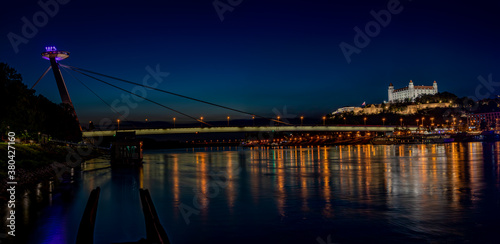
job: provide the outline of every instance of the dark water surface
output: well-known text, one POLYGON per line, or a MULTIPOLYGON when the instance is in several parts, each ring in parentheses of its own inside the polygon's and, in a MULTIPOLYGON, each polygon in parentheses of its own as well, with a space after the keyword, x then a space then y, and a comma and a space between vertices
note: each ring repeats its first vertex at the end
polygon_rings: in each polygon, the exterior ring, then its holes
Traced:
MULTIPOLYGON (((51 196, 48 206, 41 208, 31 220, 36 227, 29 232, 29 243, 74 243, 80 220, 90 191, 97 186, 101 187, 95 234, 95 243, 106 243, 136 241, 146 235, 139 195, 139 188, 149 189, 161 221, 172 243, 368 243, 379 242, 402 243, 498 243, 500 228, 500 151, 500 144, 472 143, 417 145, 309 147, 280 149, 216 148, 149 151, 145 153, 143 170, 124 170, 106 169, 77 173, 76 184, 68 193, 51 196)), ((89 169, 103 163, 98 161, 86 162, 85 168, 89 169)))

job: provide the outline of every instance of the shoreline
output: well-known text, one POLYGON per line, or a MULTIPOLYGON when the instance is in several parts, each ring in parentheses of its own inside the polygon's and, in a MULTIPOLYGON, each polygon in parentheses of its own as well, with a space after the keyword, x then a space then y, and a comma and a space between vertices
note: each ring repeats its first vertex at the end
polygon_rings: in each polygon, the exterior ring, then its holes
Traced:
MULTIPOLYGON (((15 180, 17 183, 16 188, 21 189, 28 189, 46 179, 53 179, 57 185, 65 181, 58 179, 55 165, 57 162, 59 166, 66 165, 66 161, 71 150, 75 151, 75 146, 63 146, 51 144, 44 145, 36 144, 16 144, 15 172, 16 176, 15 180)), ((7 161, 4 161, 5 157, 0 160, 0 176, 2 177, 0 193, 0 203, 7 199, 7 161)), ((89 155, 85 156, 80 155, 82 162, 108 154, 105 150, 94 148, 89 155)), ((7 144, 5 143, 0 143, 0 152, 6 156, 6 152, 7 144)), ((79 166, 74 168, 79 168, 79 166)))

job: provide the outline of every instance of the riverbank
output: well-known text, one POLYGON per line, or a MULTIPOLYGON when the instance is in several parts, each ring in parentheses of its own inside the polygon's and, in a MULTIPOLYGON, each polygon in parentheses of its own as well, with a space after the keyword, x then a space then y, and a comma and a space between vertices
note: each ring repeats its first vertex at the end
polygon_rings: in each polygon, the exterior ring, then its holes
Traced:
MULTIPOLYGON (((56 162, 61 163, 65 162, 70 151, 74 151, 74 146, 64 146, 52 144, 41 145, 39 144, 15 144, 15 158, 15 180, 19 188, 27 187, 49 178, 57 178, 53 165, 56 162)), ((8 160, 10 160, 7 156, 7 143, 1 142, 0 147, 0 173, 1 183, 0 196, 2 196, 6 193, 7 183, 8 160)), ((83 160, 99 157, 109 152, 99 149, 91 149, 89 155, 81 156, 83 160)))

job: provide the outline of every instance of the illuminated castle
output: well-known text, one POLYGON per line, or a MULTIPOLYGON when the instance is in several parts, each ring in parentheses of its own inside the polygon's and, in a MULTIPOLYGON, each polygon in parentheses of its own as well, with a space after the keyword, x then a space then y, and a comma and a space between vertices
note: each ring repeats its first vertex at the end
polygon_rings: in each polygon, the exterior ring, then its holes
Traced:
POLYGON ((435 80, 432 86, 414 86, 412 81, 410 79, 409 85, 406 87, 398 89, 394 89, 393 85, 391 82, 388 89, 388 102, 396 102, 415 101, 415 97, 416 98, 421 95, 432 95, 437 93, 438 89, 436 81, 435 80))

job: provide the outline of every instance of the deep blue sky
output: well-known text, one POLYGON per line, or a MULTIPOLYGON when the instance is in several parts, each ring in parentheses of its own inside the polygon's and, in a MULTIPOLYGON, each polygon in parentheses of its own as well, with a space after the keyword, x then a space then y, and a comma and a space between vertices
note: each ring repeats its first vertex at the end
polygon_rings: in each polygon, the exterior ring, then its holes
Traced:
MULTIPOLYGON (((500 36, 499 15, 500 5, 498 1, 400 1, 402 13, 392 15, 390 23, 379 32, 359 54, 353 54, 351 64, 347 62, 339 46, 342 41, 353 45, 354 27, 364 29, 366 24, 374 19, 369 12, 387 9, 387 1, 326 0, 290 1, 256 1, 244 0, 230 12, 224 13, 224 21, 220 20, 211 0, 197 1, 120 1, 72 0, 64 5, 59 5, 59 11, 25 44, 20 44, 16 54, 6 35, 11 32, 22 36, 23 15, 31 21, 36 12, 43 10, 35 1, 22 0, 4 4, 2 16, 0 62, 6 62, 22 74, 27 85, 31 86, 50 64, 39 56, 45 46, 52 45, 71 52, 71 56, 62 63, 140 82, 148 73, 145 68, 159 65, 161 71, 170 73, 158 87, 164 89, 267 116, 275 115, 274 108, 282 113, 285 105, 289 114, 317 117, 346 105, 360 105, 364 100, 368 103, 379 103, 387 99, 387 86, 391 82, 398 88, 406 86, 410 80, 419 85, 430 85, 436 79, 440 91, 448 91, 461 96, 473 96, 476 88, 480 83, 476 77, 492 74, 494 80, 499 80, 500 49, 498 45, 500 36)), ((69 75, 63 72, 74 104, 81 121, 96 120, 104 117, 117 118, 110 109, 69 75)), ((250 117, 210 107, 156 92, 148 92, 147 97, 197 117, 202 116, 209 120, 250 117)), ((131 111, 128 119, 171 120, 175 115, 181 121, 183 117, 144 101, 131 111)), ((61 102, 53 76, 50 72, 36 88, 37 92, 56 102, 61 102)), ((124 93, 102 85, 90 79, 77 76, 110 103, 124 93)))

